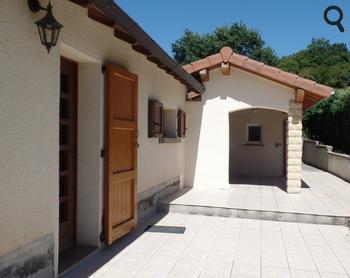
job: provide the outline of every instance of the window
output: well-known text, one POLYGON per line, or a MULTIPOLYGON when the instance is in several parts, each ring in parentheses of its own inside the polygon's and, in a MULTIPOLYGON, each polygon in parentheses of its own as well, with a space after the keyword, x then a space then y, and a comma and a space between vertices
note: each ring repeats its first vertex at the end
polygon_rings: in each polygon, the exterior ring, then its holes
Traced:
POLYGON ((177 110, 175 109, 164 109, 164 132, 163 136, 166 138, 177 138, 177 110))
POLYGON ((182 110, 178 110, 178 119, 177 130, 177 134, 179 138, 184 138, 186 134, 186 113, 182 110))
POLYGON ((180 143, 182 138, 184 138, 186 133, 186 118, 184 110, 170 109, 164 109, 163 104, 156 100, 149 100, 148 105, 148 137, 153 138, 158 137, 160 143, 180 143))
POLYGON ((254 144, 258 145, 262 144, 262 125, 260 124, 248 124, 247 127, 247 143, 250 144, 254 144))
POLYGON ((149 138, 156 137, 162 137, 163 135, 163 116, 164 118, 163 111, 163 104, 157 101, 153 100, 149 100, 149 105, 148 109, 149 114, 148 121, 148 136, 149 138))

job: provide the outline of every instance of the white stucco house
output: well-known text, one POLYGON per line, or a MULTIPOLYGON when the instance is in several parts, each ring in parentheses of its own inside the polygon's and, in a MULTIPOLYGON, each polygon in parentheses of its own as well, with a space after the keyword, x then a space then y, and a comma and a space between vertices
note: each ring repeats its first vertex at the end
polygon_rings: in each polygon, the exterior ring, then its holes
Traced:
POLYGON ((332 89, 235 54, 230 48, 224 48, 217 54, 183 67, 178 64, 124 12, 112 0, 52 0, 52 14, 64 26, 59 33, 41 33, 43 42, 58 40, 56 45, 45 45, 50 52, 41 44, 35 23, 50 11, 40 10, 39 4, 45 8, 49 1, 1 0, 0 10, 5 11, 0 18, 0 116, 1 120, 0 167, 0 220, 3 224, 0 230, 0 277, 48 277, 57 276, 64 257, 71 250, 80 246, 95 248, 112 243, 136 227, 138 220, 153 211, 159 197, 178 190, 183 186, 198 187, 226 187, 237 175, 286 176, 286 191, 298 193, 301 185, 300 175, 302 134, 301 116, 303 111, 331 93, 332 89))
POLYGON ((306 110, 325 97, 331 96, 332 88, 317 83, 280 70, 249 58, 235 53, 228 47, 223 47, 220 52, 211 56, 184 66, 187 71, 195 76, 205 84, 206 90, 204 94, 189 91, 188 98, 194 102, 187 103, 187 126, 189 130, 187 134, 186 144, 185 171, 185 184, 189 184, 195 187, 227 187, 238 176, 262 176, 285 177, 285 188, 288 193, 300 193, 301 181, 302 131, 302 112, 306 110))

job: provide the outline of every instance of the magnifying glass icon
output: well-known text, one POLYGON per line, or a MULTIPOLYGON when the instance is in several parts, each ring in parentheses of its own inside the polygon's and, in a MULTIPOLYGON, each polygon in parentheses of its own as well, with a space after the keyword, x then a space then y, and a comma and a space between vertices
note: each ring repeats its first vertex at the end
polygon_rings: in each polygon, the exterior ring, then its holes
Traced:
POLYGON ((333 5, 325 9, 324 14, 324 20, 330 25, 337 26, 340 32, 344 32, 345 30, 341 22, 342 22, 343 18, 344 15, 342 10, 340 7, 333 5), (335 20, 331 20, 329 17, 329 13, 333 11, 336 11, 338 14, 338 18, 335 20))

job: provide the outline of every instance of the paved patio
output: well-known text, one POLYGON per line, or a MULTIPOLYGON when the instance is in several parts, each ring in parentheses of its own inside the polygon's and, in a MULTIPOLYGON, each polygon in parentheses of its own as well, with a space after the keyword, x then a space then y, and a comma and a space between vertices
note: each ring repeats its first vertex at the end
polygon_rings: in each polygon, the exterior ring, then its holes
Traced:
POLYGON ((290 277, 294 278, 309 277, 349 277, 350 271, 350 234, 347 227, 332 225, 322 225, 230 218, 201 216, 170 213, 166 215, 157 215, 158 219, 152 219, 142 225, 135 231, 120 240, 109 248, 102 249, 99 253, 83 262, 75 269, 67 273, 64 277, 150 277, 154 278, 169 277, 216 277, 220 278, 231 277, 258 277, 279 278, 290 277), (148 222, 157 225, 145 232, 143 231, 148 222))
POLYGON ((339 178, 331 174, 307 165, 303 165, 302 177, 303 181, 303 186, 301 194, 289 194, 284 191, 283 183, 282 179, 276 178, 237 178, 230 189, 191 189, 185 188, 179 193, 164 199, 160 201, 160 207, 166 210, 182 213, 198 214, 272 220, 299 222, 322 224, 346 224, 350 216, 350 184, 339 178))
POLYGON ((240 178, 230 189, 186 189, 175 196, 161 200, 160 205, 167 206, 172 210, 179 210, 188 214, 170 212, 166 214, 159 213, 139 224, 138 228, 109 247, 102 249, 62 276, 65 277, 170 277, 255 277, 279 278, 288 277, 292 278, 311 277, 350 277, 350 229, 341 225, 326 225, 302 223, 332 220, 331 224, 343 224, 340 220, 350 218, 350 184, 328 173, 303 164, 303 179, 305 184, 300 195, 287 194, 282 188, 281 179, 265 178, 250 180, 240 178), (269 221, 258 218, 272 216, 280 221, 269 221), (208 216, 196 214, 220 215, 220 211, 225 217, 208 216))

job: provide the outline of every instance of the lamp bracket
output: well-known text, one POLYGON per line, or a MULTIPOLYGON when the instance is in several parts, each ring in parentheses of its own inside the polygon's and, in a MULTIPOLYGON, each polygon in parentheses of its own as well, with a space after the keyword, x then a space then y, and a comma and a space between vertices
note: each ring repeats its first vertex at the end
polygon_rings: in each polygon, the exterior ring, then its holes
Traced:
POLYGON ((39 1, 40 0, 28 0, 27 3, 30 10, 35 13, 41 10, 47 10, 47 8, 42 7, 39 1))

